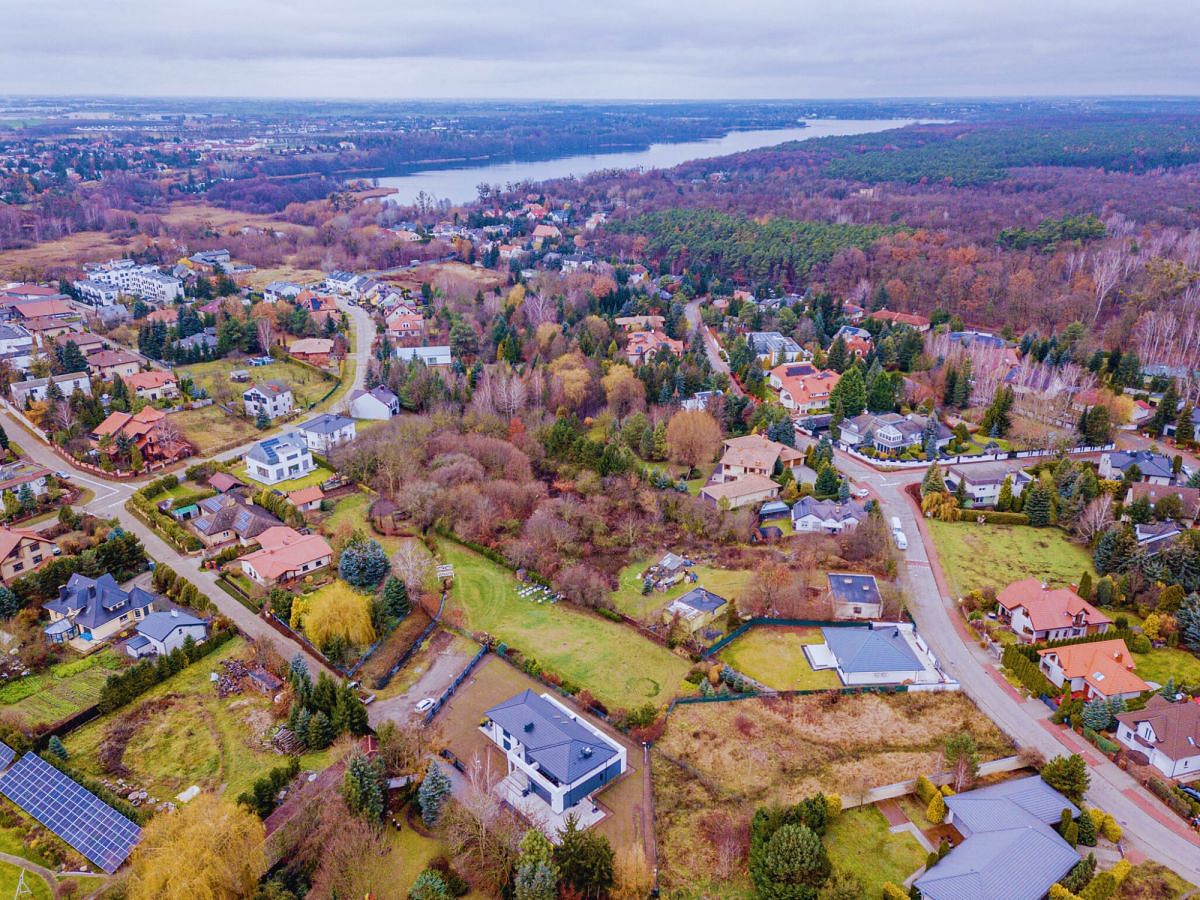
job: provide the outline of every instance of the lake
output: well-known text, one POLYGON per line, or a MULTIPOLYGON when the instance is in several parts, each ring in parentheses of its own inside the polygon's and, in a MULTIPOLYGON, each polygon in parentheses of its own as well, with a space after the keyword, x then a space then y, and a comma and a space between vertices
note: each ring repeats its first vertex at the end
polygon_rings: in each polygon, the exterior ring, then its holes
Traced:
POLYGON ((732 131, 722 137, 695 141, 652 144, 647 150, 576 155, 541 161, 507 162, 456 168, 438 168, 405 175, 378 178, 379 186, 397 189, 389 199, 404 204, 413 203, 419 192, 457 204, 474 200, 477 196, 476 186, 482 183, 497 185, 584 175, 601 169, 666 168, 697 159, 716 157, 790 142, 830 136, 845 136, 878 132, 913 124, 919 120, 905 119, 843 120, 810 120, 806 127, 732 131))

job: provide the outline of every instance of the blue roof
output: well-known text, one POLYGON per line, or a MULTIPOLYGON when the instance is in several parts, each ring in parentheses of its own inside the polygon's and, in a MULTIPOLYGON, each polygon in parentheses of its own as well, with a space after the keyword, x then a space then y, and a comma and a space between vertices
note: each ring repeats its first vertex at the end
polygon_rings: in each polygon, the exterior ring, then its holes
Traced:
POLYGON ((184 626, 206 625, 205 621, 189 614, 178 611, 174 614, 167 612, 155 612, 144 618, 138 625, 136 629, 140 635, 144 635, 160 642, 164 641, 176 628, 184 626))
POLYGON ((789 505, 782 501, 769 501, 760 508, 759 513, 760 520, 773 516, 778 516, 787 515, 790 511, 789 505))
POLYGON ((711 613, 715 612, 726 604, 728 600, 701 587, 696 587, 679 597, 674 602, 686 605, 701 611, 711 613))
POLYGON ((947 805, 954 813, 955 822, 964 824, 972 833, 1039 822, 1045 824, 1058 823, 1063 808, 1069 808, 1076 817, 1080 810, 1064 796, 1050 786, 1038 776, 1034 775, 947 797, 947 805), (1008 809, 1007 813, 1000 812, 1001 807, 1008 809))
POLYGON ((486 711, 485 715, 525 746, 527 758, 560 784, 568 785, 617 756, 619 751, 611 743, 567 714, 563 709, 531 691, 527 690, 486 711))
POLYGON ((822 628, 825 642, 837 659, 839 668, 848 673, 909 672, 924 669, 897 625, 873 628, 872 626, 841 628, 822 628))
POLYGON ((298 430, 328 435, 332 434, 354 423, 353 419, 343 416, 326 413, 319 416, 300 426, 298 430))
POLYGON ((840 602, 856 604, 875 604, 880 603, 881 599, 877 583, 874 577, 870 575, 846 573, 828 573, 828 581, 831 593, 836 600, 840 602))
POLYGON ((126 645, 129 649, 139 650, 150 645, 150 640, 139 634, 131 638, 126 645))
POLYGON ((46 603, 46 608, 72 620, 76 625, 91 629, 99 627, 130 612, 134 609, 147 607, 153 603, 155 597, 137 586, 127 592, 122 590, 111 574, 105 573, 95 580, 75 572, 60 590, 59 597, 46 603), (69 614, 73 610, 78 611, 73 617, 69 614))
POLYGON ((1172 460, 1164 455, 1154 453, 1148 450, 1132 452, 1115 451, 1110 454, 1109 461, 1111 467, 1123 473, 1132 465, 1136 465, 1143 476, 1174 478, 1172 460))

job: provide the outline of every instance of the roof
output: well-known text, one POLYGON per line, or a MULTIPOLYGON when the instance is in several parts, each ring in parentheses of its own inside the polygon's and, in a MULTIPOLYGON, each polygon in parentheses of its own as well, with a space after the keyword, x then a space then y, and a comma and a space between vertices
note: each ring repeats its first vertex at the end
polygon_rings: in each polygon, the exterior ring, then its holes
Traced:
POLYGON ((697 587, 690 590, 673 601, 672 606, 678 604, 701 612, 714 613, 728 603, 726 599, 701 587, 697 587))
POLYGON ((720 462, 722 467, 733 466, 746 468, 763 469, 769 472, 773 470, 777 461, 792 462, 804 458, 802 453, 784 444, 771 440, 760 434, 753 434, 730 439, 724 442, 724 453, 720 462))
POLYGON ((1149 689, 1149 685, 1134 673, 1135 661, 1122 638, 1056 647, 1037 651, 1040 656, 1054 655, 1067 678, 1081 678, 1096 691, 1108 697, 1128 693, 1140 693, 1149 689))
POLYGON ((205 621, 186 613, 173 610, 172 611, 154 612, 147 616, 137 625, 136 629, 140 634, 162 643, 176 628, 190 626, 207 626, 205 621))
POLYGON ((1009 464, 1001 462, 987 462, 954 466, 949 469, 949 474, 963 479, 966 483, 971 485, 1000 484, 1010 475, 1015 483, 1028 482, 1033 479, 1019 467, 1014 467, 1009 464))
POLYGON ((835 500, 818 500, 809 495, 800 499, 792 508, 791 513, 794 522, 807 516, 815 516, 823 521, 830 520, 837 522, 845 522, 851 520, 858 522, 865 520, 868 515, 865 507, 853 501, 840 502, 835 500))
POLYGON ((260 549, 241 558, 243 562, 251 564, 255 571, 267 579, 275 579, 308 563, 332 555, 332 550, 325 538, 318 534, 303 535, 289 527, 280 525, 268 529, 259 535, 260 549))
POLYGON ((486 711, 485 715, 525 746, 527 757, 562 784, 571 784, 584 775, 616 757, 619 751, 606 738, 577 721, 562 708, 530 690, 525 691, 486 711))
POLYGON ((1167 486, 1145 482, 1137 482, 1130 485, 1127 495, 1127 503, 1132 503, 1144 497, 1153 505, 1166 496, 1175 496, 1179 498, 1182 504, 1184 515, 1190 518, 1200 517, 1200 489, 1196 488, 1180 486, 1167 486))
POLYGON ((264 382, 259 382, 252 385, 246 392, 257 391, 265 396, 279 396, 287 393, 291 393, 291 387, 282 381, 276 380, 272 380, 264 382))
POLYGON ((780 488, 778 484, 766 476, 752 473, 741 477, 735 481, 708 485, 701 489, 701 494, 715 501, 722 499, 734 499, 757 493, 768 491, 774 491, 773 496, 779 492, 780 488))
POLYGON ((1154 453, 1148 450, 1131 452, 1115 451, 1107 454, 1110 467, 1123 473, 1132 465, 1136 465, 1143 476, 1174 478, 1174 473, 1171 459, 1163 455, 1154 453))
POLYGON ((287 496, 289 501, 294 505, 298 506, 322 500, 325 496, 320 486, 315 485, 291 492, 287 496))
POLYGON ((88 356, 87 360, 89 367, 101 368, 122 365, 141 363, 141 358, 133 353, 122 350, 100 350, 88 356))
POLYGON ((924 667, 915 655, 900 628, 894 625, 881 627, 823 628, 822 632, 825 642, 836 657, 840 668, 846 673, 911 672, 921 671, 924 667))
POLYGON ((254 444, 246 454, 246 457, 267 464, 272 465, 279 462, 279 453, 294 449, 309 453, 306 442, 296 432, 288 432, 275 437, 269 438, 254 444))
POLYGON ((972 833, 976 833, 1026 825, 1032 822, 1047 824, 1057 823, 1064 808, 1071 809, 1073 817, 1081 811, 1064 796, 1036 775, 1022 778, 1009 780, 993 785, 946 798, 947 805, 954 813, 954 822, 964 824, 972 833))
POLYGON ((69 304, 60 299, 47 299, 24 302, 16 305, 15 309, 22 318, 36 318, 46 316, 61 316, 70 315, 73 311, 69 304))
POLYGON ((288 352, 292 354, 327 354, 333 351, 333 342, 331 339, 319 338, 305 338, 293 342, 288 348, 288 352))
POLYGON ((677 356, 682 354, 684 350, 684 345, 682 341, 672 339, 662 332, 657 330, 648 330, 629 333, 625 351, 627 355, 647 357, 658 351, 663 350, 677 356))
POLYGON ((208 480, 209 486, 221 493, 225 493, 235 487, 240 486, 244 486, 242 482, 234 476, 228 473, 222 472, 216 472, 208 480))
POLYGON ((1156 693, 1147 703, 1145 709, 1121 713, 1116 716, 1117 720, 1135 730, 1143 722, 1148 723, 1155 734, 1153 743, 1137 735, 1138 744, 1157 750, 1173 760, 1200 755, 1200 704, 1193 702, 1172 703, 1156 693))
POLYGON ((74 572, 65 586, 60 587, 59 597, 45 603, 45 608, 71 619, 76 625, 91 629, 102 626, 134 609, 150 606, 154 600, 154 596, 136 586, 129 592, 122 590, 111 574, 105 573, 95 580, 74 572), (75 616, 70 616, 71 610, 79 610, 75 616))
POLYGON ((849 573, 832 572, 827 575, 830 592, 838 602, 857 604, 878 604, 882 602, 877 582, 873 575, 849 573))
POLYGON ((870 318, 880 321, 889 321, 895 324, 900 324, 918 328, 928 327, 932 321, 924 316, 881 309, 870 314, 870 318))
POLYGON ((1042 631, 1073 626, 1077 616, 1082 616, 1084 622, 1091 624, 1111 624, 1112 620, 1069 588, 1050 589, 1038 579, 1032 577, 1007 585, 997 596, 998 604, 1010 612, 1018 607, 1024 608, 1033 628, 1038 631, 1042 631))
POLYGON ((354 420, 348 417, 334 414, 324 413, 297 427, 299 431, 327 435, 333 434, 348 426, 354 427, 354 420))
POLYGON ((48 543, 54 543, 35 530, 29 529, 11 529, 3 526, 0 530, 0 560, 5 559, 18 547, 22 540, 28 539, 48 543))
POLYGON ((172 373, 159 370, 151 370, 133 374, 126 379, 126 384, 136 390, 143 389, 150 389, 162 387, 168 384, 177 384, 176 376, 172 373))
POLYGON ((225 493, 206 498, 198 503, 203 513, 191 522, 192 527, 203 534, 211 536, 227 531, 233 531, 242 539, 254 538, 271 528, 280 524, 280 520, 267 510, 231 494, 225 493))
POLYGON ((672 552, 667 552, 659 561, 657 565, 662 568, 673 571, 683 568, 687 565, 685 560, 680 556, 672 552))
POLYGON ((797 404, 807 404, 818 398, 827 398, 840 381, 841 375, 831 370, 819 370, 807 363, 789 363, 778 366, 771 370, 770 376, 780 383, 780 389, 788 392, 797 404))

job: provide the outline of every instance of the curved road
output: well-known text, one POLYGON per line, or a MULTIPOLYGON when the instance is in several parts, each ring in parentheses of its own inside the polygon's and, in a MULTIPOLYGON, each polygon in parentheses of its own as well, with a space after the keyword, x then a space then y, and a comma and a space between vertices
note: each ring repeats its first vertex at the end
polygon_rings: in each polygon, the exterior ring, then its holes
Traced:
POLYGON ((915 505, 903 491, 906 485, 920 481, 925 471, 882 473, 838 450, 838 466, 855 481, 871 488, 886 519, 898 516, 910 541, 899 573, 909 609, 922 635, 949 674, 960 682, 965 693, 1021 747, 1035 748, 1047 758, 1080 751, 1088 757, 1091 784, 1086 796, 1089 803, 1112 814, 1124 829, 1124 844, 1165 865, 1194 884, 1200 884, 1200 847, 1195 833, 1160 804, 1123 771, 1081 740, 1069 744, 1074 735, 1048 723, 1050 710, 1038 700, 1022 700, 1001 677, 988 653, 964 638, 954 624, 959 615, 954 602, 940 587, 933 571, 937 553, 915 505), (1148 810, 1161 813, 1161 820, 1148 810))

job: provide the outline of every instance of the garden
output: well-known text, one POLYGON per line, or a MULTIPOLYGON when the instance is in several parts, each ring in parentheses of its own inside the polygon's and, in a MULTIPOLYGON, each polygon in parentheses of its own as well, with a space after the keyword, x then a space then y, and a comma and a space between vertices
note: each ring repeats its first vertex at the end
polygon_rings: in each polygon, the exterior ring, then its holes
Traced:
POLYGON ((106 649, 82 658, 77 658, 56 664, 39 674, 30 675, 0 687, 0 710, 15 717, 23 728, 35 731, 53 725, 94 705, 99 701, 101 689, 109 675, 123 666, 123 659, 114 649, 106 649))
POLYGON ((657 621, 662 609, 672 600, 697 586, 702 587, 735 603, 746 592, 755 575, 753 571, 724 569, 706 565, 698 565, 688 570, 698 575, 695 584, 686 578, 666 591, 652 590, 648 593, 643 593, 643 583, 640 575, 662 555, 657 557, 641 559, 622 568, 618 575, 618 589, 610 596, 614 607, 622 613, 643 622, 657 621))
POLYGON ((633 708, 647 703, 662 706, 677 694, 689 669, 688 661, 637 633, 634 629, 568 604, 539 603, 518 595, 518 582, 509 570, 446 538, 437 545, 442 562, 454 565, 455 575, 445 620, 473 632, 485 632, 537 662, 547 672, 586 690, 610 708, 633 708))
POLYGON ((835 670, 813 670, 804 654, 804 645, 824 643, 820 628, 810 627, 759 626, 746 631, 719 651, 718 658, 739 672, 775 690, 808 690, 841 688, 841 682, 835 670))

